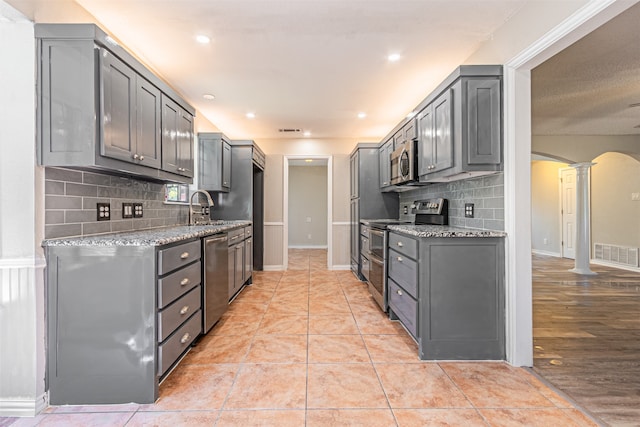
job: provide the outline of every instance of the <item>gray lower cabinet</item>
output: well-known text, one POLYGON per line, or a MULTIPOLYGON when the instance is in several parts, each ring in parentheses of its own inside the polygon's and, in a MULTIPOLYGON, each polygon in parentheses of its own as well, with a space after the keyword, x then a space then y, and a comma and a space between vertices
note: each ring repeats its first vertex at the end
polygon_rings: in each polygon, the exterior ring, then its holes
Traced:
POLYGON ((37 70, 37 145, 39 163, 44 166, 88 168, 118 175, 134 175, 139 178, 167 182, 190 182, 193 175, 193 116, 196 111, 162 81, 96 26, 91 24, 35 24, 38 57, 37 70), (179 120, 169 124, 171 117, 165 113, 170 100, 179 112, 179 120))
POLYGON ((158 384, 201 332, 200 240, 158 248, 151 246, 123 246, 89 247, 53 246, 47 248, 47 307, 49 400, 51 404, 86 404, 153 403, 158 397, 158 384))
POLYGON ((397 232, 389 232, 389 270, 388 274, 390 317, 399 319, 419 344, 419 357, 424 360, 505 360, 504 238, 413 238, 397 232))
POLYGON ((251 283, 252 277, 253 261, 253 249, 252 228, 250 226, 229 231, 229 250, 228 254, 229 272, 229 301, 242 289, 245 284, 251 283))

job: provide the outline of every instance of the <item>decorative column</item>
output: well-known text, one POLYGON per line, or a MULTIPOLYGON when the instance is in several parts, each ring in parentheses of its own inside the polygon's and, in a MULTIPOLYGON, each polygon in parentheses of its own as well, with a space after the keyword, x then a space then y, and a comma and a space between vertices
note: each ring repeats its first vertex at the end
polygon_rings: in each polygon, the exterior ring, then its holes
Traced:
POLYGON ((596 163, 586 162, 569 165, 576 169, 576 236, 575 267, 569 271, 585 275, 597 275, 590 268, 590 223, 589 190, 589 169, 596 163))

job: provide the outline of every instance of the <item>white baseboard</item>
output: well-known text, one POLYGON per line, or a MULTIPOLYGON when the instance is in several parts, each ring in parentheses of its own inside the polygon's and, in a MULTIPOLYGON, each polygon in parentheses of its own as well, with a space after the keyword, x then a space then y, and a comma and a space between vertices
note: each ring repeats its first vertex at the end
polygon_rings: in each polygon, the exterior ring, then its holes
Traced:
POLYGON ((590 262, 592 264, 598 265, 615 268, 630 271, 636 272, 640 272, 640 268, 636 267, 629 266, 612 262, 605 261, 601 260, 591 259, 590 262))
POLYGON ((532 249, 532 253, 538 255, 542 255, 556 257, 560 258, 561 256, 561 254, 556 252, 544 251, 542 250, 532 249))
POLYGON ((0 417, 34 417, 48 407, 48 393, 44 393, 37 398, 33 400, 18 399, 0 400, 0 417))
POLYGON ((338 270, 343 271, 350 270, 351 267, 350 264, 346 264, 348 265, 334 265, 330 268, 333 270, 338 270))
POLYGON ((283 265, 263 265, 263 271, 284 271, 285 269, 283 265))
POLYGON ((291 249, 326 249, 329 247, 326 245, 289 245, 288 248, 291 249))

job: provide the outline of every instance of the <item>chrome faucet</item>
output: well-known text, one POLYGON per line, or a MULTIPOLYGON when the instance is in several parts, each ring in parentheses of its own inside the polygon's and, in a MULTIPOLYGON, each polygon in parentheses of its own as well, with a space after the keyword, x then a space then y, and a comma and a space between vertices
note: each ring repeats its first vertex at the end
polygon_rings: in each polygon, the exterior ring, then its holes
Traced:
POLYGON ((209 193, 203 190, 196 190, 191 196, 189 205, 190 209, 190 216, 189 225, 205 225, 210 223, 210 209, 214 206, 214 202, 209 193), (198 199, 198 206, 200 206, 200 210, 198 212, 194 207, 194 196, 195 196, 201 194, 206 195, 207 205, 202 205, 198 199))

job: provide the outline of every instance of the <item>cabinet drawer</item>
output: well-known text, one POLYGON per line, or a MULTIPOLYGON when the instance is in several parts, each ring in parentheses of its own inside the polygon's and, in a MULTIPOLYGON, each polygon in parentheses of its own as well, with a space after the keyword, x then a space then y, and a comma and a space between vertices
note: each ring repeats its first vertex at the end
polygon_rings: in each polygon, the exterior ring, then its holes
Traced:
POLYGON ((408 294, 392 280, 388 280, 388 297, 389 305, 393 311, 398 317, 410 333, 415 337, 417 337, 417 301, 408 294))
POLYGON ((160 375, 164 375, 172 365, 189 347, 194 340, 198 337, 202 330, 202 313, 199 309, 193 316, 162 344, 158 348, 158 367, 160 375))
POLYGON ((389 233, 389 248, 394 250, 414 259, 417 259, 417 247, 418 243, 415 239, 399 234, 393 233, 389 233))
POLYGON ((192 288, 201 283, 201 262, 199 261, 158 280, 158 304, 159 308, 163 308, 192 288))
POLYGON ((230 246, 234 245, 243 240, 244 240, 244 230, 245 229, 241 228, 239 229, 235 229, 228 232, 228 245, 230 246))
POLYGON ((252 236, 252 226, 246 226, 248 227, 244 227, 244 238, 246 239, 252 236))
POLYGON ((388 276, 405 289, 410 294, 414 297, 417 297, 417 263, 404 255, 390 248, 388 259, 388 276))
POLYGON ((365 256, 361 254, 360 256, 361 272, 361 273, 367 281, 369 281, 370 273, 370 263, 369 259, 365 256))
POLYGON ((199 239, 195 241, 161 250, 158 253, 158 275, 162 275, 188 264, 200 258, 201 254, 201 244, 199 239))
POLYGON ((158 341, 162 342, 179 326, 195 312, 201 308, 201 286, 197 286, 186 294, 168 306, 158 313, 158 341))
POLYGON ((370 231, 370 227, 366 225, 362 224, 360 226, 360 234, 368 238, 369 236, 370 231))

